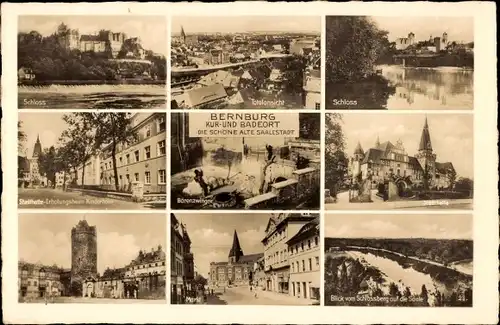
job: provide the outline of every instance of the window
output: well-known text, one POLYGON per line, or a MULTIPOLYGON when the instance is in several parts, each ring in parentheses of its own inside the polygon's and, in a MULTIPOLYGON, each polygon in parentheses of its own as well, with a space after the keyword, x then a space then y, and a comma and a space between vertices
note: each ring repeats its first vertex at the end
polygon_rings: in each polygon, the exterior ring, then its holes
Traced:
POLYGON ((144 183, 147 184, 151 184, 151 180, 150 176, 151 176, 149 171, 146 171, 145 174, 145 178, 144 183))
POLYGON ((123 160, 121 156, 119 159, 120 166, 124 165, 123 164, 123 160))
POLYGON ((302 271, 305 272, 305 262, 306 261, 302 260, 302 271))
POLYGON ((295 272, 295 265, 296 264, 292 263, 292 272, 295 272))
POLYGON ((123 184, 122 183, 122 175, 119 175, 119 185, 123 184))
POLYGON ((320 110, 320 105, 321 107, 320 103, 316 102, 315 104, 315 108, 316 110, 320 110))
POLYGON ((126 164, 130 164, 130 154, 126 154, 126 164))
POLYGON ((163 168, 162 170, 159 170, 158 175, 158 183, 161 184, 165 184, 166 182, 166 172, 163 168))
POLYGON ((135 173, 134 176, 135 181, 139 181, 139 173, 135 173))
POLYGON ((161 140, 163 141, 158 142, 158 155, 165 155, 166 153, 165 140, 161 140))
POLYGON ((304 243, 301 243, 301 249, 303 252, 304 248, 304 243))
POLYGON ((145 159, 150 159, 151 157, 150 146, 147 146, 147 148, 146 146, 144 150, 145 154, 145 159))
POLYGON ((134 153, 135 157, 135 160, 137 163, 140 159, 140 155, 139 150, 136 150, 134 153))
POLYGON ((162 132, 165 131, 166 125, 165 117, 163 116, 158 119, 158 132, 162 132))
POLYGON ((312 248, 311 247, 311 240, 308 240, 308 249, 312 248))
POLYGON ((320 267, 319 266, 319 257, 315 257, 316 262, 316 266, 320 267))
POLYGON ((318 246, 318 237, 315 237, 315 246, 318 246))
POLYGON ((310 257, 308 261, 309 261, 309 269, 311 272, 312 268, 312 260, 310 257))
POLYGON ((151 129, 150 125, 147 125, 145 131, 145 135, 146 137, 150 137, 151 135, 151 129))
POLYGON ((37 286, 37 281, 34 281, 34 284, 32 285, 37 286))

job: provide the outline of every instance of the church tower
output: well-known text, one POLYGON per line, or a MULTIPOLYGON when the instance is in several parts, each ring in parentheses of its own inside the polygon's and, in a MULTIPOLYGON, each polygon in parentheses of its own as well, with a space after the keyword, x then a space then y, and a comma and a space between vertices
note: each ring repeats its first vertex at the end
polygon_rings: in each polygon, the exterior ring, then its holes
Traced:
POLYGON ((229 253, 229 263, 237 263, 242 256, 243 256, 243 252, 241 248, 236 230, 234 232, 233 238, 233 242, 232 247, 229 253))
POLYGON ((186 36, 185 32, 183 28, 183 26, 181 26, 181 37, 182 43, 186 43, 186 36))
POLYGON ((86 220, 80 220, 76 226, 72 228, 71 235, 71 251, 72 255, 71 270, 71 283, 80 283, 88 277, 97 275, 97 243, 96 226, 89 226, 86 220))
POLYGON ((354 158, 352 162, 352 180, 355 181, 357 176, 361 173, 361 163, 364 158, 364 152, 359 141, 355 149, 354 154, 354 158))
MULTIPOLYGON (((424 125, 421 136, 418 152, 415 156, 419 162, 423 170, 428 173, 428 181, 432 180, 435 173, 435 166, 436 156, 433 152, 432 146, 428 124, 427 118, 426 116, 424 125)), ((424 177, 424 183, 426 180, 424 177)))
POLYGON ((379 136, 377 136, 377 139, 375 143, 375 149, 378 149, 380 147, 380 143, 379 136))
POLYGON ((42 148, 41 143, 39 137, 39 135, 37 135, 37 139, 35 144, 34 146, 32 158, 37 158, 42 152, 42 148))

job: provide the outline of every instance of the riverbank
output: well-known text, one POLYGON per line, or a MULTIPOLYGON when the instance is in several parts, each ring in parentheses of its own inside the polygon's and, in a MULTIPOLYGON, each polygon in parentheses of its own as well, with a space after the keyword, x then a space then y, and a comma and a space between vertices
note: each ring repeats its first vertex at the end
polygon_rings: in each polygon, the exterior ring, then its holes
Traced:
POLYGON ((118 80, 48 80, 40 81, 36 80, 30 81, 22 81, 18 82, 18 87, 46 87, 54 85, 78 86, 97 85, 166 85, 166 80, 159 80, 137 79, 122 79, 118 80))

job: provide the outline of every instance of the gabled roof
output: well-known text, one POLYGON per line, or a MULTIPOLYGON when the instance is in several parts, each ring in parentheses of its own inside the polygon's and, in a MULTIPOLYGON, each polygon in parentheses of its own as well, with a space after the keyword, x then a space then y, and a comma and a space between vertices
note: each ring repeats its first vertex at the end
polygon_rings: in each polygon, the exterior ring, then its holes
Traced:
POLYGON ((385 157, 384 156, 385 151, 383 151, 379 149, 370 148, 366 153, 361 163, 364 164, 369 162, 370 161, 377 164, 380 163, 380 160, 385 157))
POLYGON ((261 258, 262 258, 264 254, 262 253, 256 253, 258 254, 253 254, 241 256, 238 262, 241 263, 252 263, 256 262, 261 258))
POLYGON ((237 259, 244 255, 240 245, 238 236, 236 231, 235 229, 233 236, 233 242, 232 247, 230 250, 228 257, 236 257, 237 259))
POLYGON ((193 107, 207 103, 217 100, 222 99, 227 97, 227 94, 222 84, 214 84, 214 85, 192 89, 186 92, 187 95, 190 100, 190 102, 193 107))
POLYGON ((314 219, 301 227, 301 229, 291 238, 287 241, 287 244, 291 244, 299 241, 305 238, 307 238, 315 235, 319 235, 319 216, 314 219))
POLYGON ((364 152, 359 141, 358 141, 357 145, 354 151, 354 154, 362 154, 363 156, 364 152))
POLYGON ((415 157, 409 156, 408 157, 409 161, 409 165, 411 165, 415 170, 419 170, 423 171, 423 169, 420 163, 415 157))
POLYGON ((451 162, 447 162, 443 163, 436 162, 435 165, 436 170, 440 173, 442 174, 446 174, 450 172, 455 170, 455 169, 453 165, 451 162))
POLYGON ((100 37, 99 35, 82 35, 81 34, 80 41, 92 41, 99 42, 103 41, 100 37))

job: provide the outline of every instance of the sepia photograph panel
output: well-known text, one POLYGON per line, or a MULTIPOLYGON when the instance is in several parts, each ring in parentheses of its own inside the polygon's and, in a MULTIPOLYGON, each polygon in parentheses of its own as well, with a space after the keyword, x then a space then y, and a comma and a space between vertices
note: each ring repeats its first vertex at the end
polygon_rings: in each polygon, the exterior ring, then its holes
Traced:
POLYGON ((321 18, 317 16, 235 16, 231 17, 176 17, 172 19, 171 66, 171 109, 320 109, 321 95, 321 18))
POLYGON ((474 76, 474 17, 450 17, 430 16, 426 17, 356 16, 326 16, 326 25, 325 108, 330 109, 411 109, 472 110, 474 102, 473 80, 474 76))
POLYGON ((18 208, 23 209, 114 209, 123 210, 146 209, 166 209, 166 113, 72 113, 32 112, 19 114, 18 131, 18 208))
POLYGON ((473 208, 474 181, 473 115, 468 114, 382 114, 378 113, 364 114, 344 114, 330 113, 326 115, 325 154, 325 209, 365 209, 369 210, 384 209, 442 209, 469 210, 473 208))
POLYGON ((166 109, 166 73, 167 35, 166 18, 162 16, 86 16, 64 15, 57 16, 27 15, 18 18, 18 107, 34 109, 166 109))
POLYGON ((412 215, 384 215, 380 214, 360 215, 350 215, 325 214, 325 275, 324 279, 325 305, 330 306, 454 307, 472 307, 473 266, 472 215, 438 214, 412 215))
POLYGON ((245 305, 319 305, 320 297, 320 229, 319 214, 289 213, 213 214, 181 214, 171 214, 171 304, 245 305))
POLYGON ((19 260, 18 267, 19 303, 94 303, 98 304, 149 303, 166 303, 166 256, 164 248, 166 241, 166 214, 80 214, 76 213, 60 214, 47 214, 19 214, 19 260))
POLYGON ((172 113, 171 126, 172 135, 171 140, 171 208, 176 209, 281 209, 318 210, 320 205, 320 167, 321 163, 320 132, 320 113, 209 113, 199 112, 197 113, 172 113))

